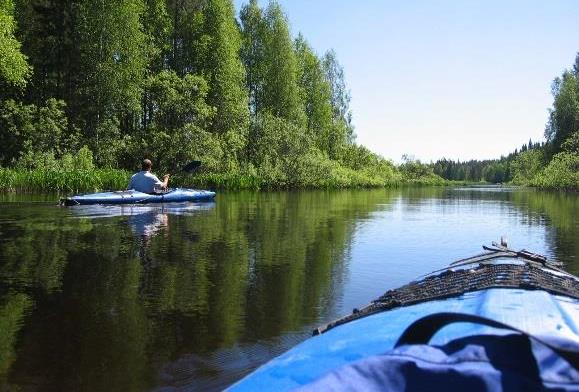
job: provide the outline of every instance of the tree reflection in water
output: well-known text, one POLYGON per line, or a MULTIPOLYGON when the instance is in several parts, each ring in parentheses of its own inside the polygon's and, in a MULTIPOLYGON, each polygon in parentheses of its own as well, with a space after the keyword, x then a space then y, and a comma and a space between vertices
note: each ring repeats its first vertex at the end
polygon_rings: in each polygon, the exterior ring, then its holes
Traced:
POLYGON ((123 391, 141 391, 161 386, 191 389, 221 389, 248 371, 307 337, 311 328, 344 312, 343 303, 359 305, 384 289, 403 268, 429 272, 433 263, 410 252, 426 247, 432 260, 445 261, 460 243, 438 241, 454 229, 467 234, 474 231, 486 240, 498 240, 497 226, 487 222, 500 222, 521 238, 533 232, 542 247, 559 260, 569 260, 568 268, 575 272, 579 248, 578 195, 492 189, 430 189, 424 188, 366 191, 247 193, 221 195, 216 204, 151 206, 58 208, 50 204, 3 203, 0 213, 0 389, 123 391), (386 270, 379 280, 374 273, 362 279, 368 260, 378 259, 378 267, 386 270), (422 263, 406 263, 414 257, 422 263))

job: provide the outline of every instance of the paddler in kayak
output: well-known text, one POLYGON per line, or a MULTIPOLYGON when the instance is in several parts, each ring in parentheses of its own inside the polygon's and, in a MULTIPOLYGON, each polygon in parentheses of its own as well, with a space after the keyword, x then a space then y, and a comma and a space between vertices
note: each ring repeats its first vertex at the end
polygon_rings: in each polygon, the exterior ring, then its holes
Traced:
POLYGON ((152 162, 148 159, 144 159, 142 162, 142 171, 139 172, 133 175, 131 178, 127 189, 132 189, 141 192, 145 193, 152 194, 160 190, 166 190, 168 186, 169 176, 168 174, 163 176, 163 182, 158 177, 151 173, 152 166, 152 162))

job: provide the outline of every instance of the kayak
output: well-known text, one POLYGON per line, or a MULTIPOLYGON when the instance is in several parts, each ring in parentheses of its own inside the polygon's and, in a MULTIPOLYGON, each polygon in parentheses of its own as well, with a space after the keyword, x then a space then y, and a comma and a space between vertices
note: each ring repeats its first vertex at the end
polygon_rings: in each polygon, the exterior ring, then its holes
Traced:
POLYGON ((134 204, 157 203, 186 202, 193 201, 197 202, 204 201, 212 201, 215 196, 215 192, 204 190, 197 190, 181 188, 175 188, 163 193, 155 194, 149 194, 133 190, 105 192, 79 195, 61 199, 60 203, 67 206, 101 204, 134 204))
MULTIPOLYGON (((465 389, 482 390, 467 383, 479 378, 483 389, 518 389, 504 380, 512 380, 513 374, 523 375, 525 382, 542 382, 538 388, 579 386, 579 278, 560 269, 560 265, 550 262, 543 256, 526 251, 515 251, 493 243, 493 247, 484 247, 485 253, 455 262, 443 270, 437 271, 397 289, 389 291, 363 308, 353 310, 352 314, 315 329, 312 337, 262 366, 228 388, 233 391, 276 390, 281 391, 299 388, 306 390, 444 390, 444 382, 452 390, 465 389), (497 373, 502 365, 487 366, 486 360, 504 361, 510 355, 515 355, 515 360, 507 363, 510 370, 497 373), (533 368, 523 360, 529 352, 536 357, 529 361, 538 369, 536 378, 529 379, 527 373, 533 368), (522 337, 531 342, 532 351, 520 349, 522 337), (553 360, 553 352, 562 356, 564 365, 553 360), (551 350, 549 355, 536 354, 536 350, 551 350), (502 351, 500 357, 492 357, 492 353, 502 351), (452 350, 462 343, 461 350, 452 350), (469 360, 453 357, 463 355, 469 360), (483 348, 474 354, 469 351, 483 348), (512 370, 519 366, 519 374, 512 370), (422 379, 430 380, 420 385, 422 379), (575 358, 567 364, 567 358, 575 358)), ((527 383, 523 390, 532 388, 527 383)))

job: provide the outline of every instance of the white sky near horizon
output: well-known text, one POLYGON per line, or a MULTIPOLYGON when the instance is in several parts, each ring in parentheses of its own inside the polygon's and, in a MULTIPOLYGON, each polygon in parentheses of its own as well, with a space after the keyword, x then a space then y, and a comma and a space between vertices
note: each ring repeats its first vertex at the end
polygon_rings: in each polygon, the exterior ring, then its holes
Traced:
MULTIPOLYGON (((363 0, 357 2, 341 0, 279 0, 289 20, 293 37, 301 32, 319 55, 333 47, 345 71, 347 83, 352 95, 351 106, 357 141, 380 155, 398 162, 404 153, 427 162, 444 157, 462 160, 496 158, 509 153, 529 140, 542 141, 549 108, 552 104, 551 81, 572 65, 579 48, 579 1, 571 0, 544 1, 534 0, 485 1, 463 0, 413 0, 407 1, 363 0)), ((238 11, 247 0, 234 0, 238 11)), ((261 0, 260 4, 265 7, 268 0, 261 0)))

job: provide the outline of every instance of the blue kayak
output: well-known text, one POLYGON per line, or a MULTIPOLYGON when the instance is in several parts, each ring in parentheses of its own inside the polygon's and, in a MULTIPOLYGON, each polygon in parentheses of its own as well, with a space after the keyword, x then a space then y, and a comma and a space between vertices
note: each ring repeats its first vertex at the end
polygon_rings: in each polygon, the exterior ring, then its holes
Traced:
POLYGON ((234 391, 276 390, 281 391, 297 389, 312 390, 445 390, 442 383, 448 382, 453 390, 470 388, 468 383, 480 376, 480 383, 471 390, 518 389, 507 383, 513 372, 496 372, 501 366, 486 366, 487 355, 502 350, 501 358, 513 351, 516 359, 506 366, 522 367, 524 376, 534 368, 538 376, 524 382, 540 382, 539 390, 547 385, 565 389, 570 385, 579 388, 579 370, 563 361, 563 365, 553 359, 556 355, 538 355, 529 362, 537 365, 530 366, 523 360, 530 350, 521 349, 519 354, 520 341, 511 347, 509 342, 489 343, 483 339, 515 339, 524 335, 543 343, 557 353, 562 352, 563 358, 571 350, 577 368, 579 360, 579 278, 565 272, 542 256, 525 251, 514 251, 493 243, 494 247, 484 247, 489 252, 456 262, 449 267, 395 290, 391 290, 365 307, 354 310, 352 314, 316 329, 312 337, 264 365, 229 388, 234 391), (469 353, 478 346, 471 342, 457 350, 450 349, 464 339, 475 339, 495 348, 469 353), (471 355, 466 362, 456 357, 471 355), (424 375, 428 381, 423 385, 419 382, 424 375), (414 346, 407 342, 421 342, 414 346), (462 372, 468 376, 460 379, 462 372))
POLYGON ((134 204, 157 203, 186 202, 190 201, 194 202, 211 201, 215 198, 215 192, 204 190, 199 190, 180 188, 175 188, 163 193, 155 194, 149 194, 133 190, 105 192, 72 196, 67 198, 61 199, 61 204, 68 206, 99 204, 134 204))

